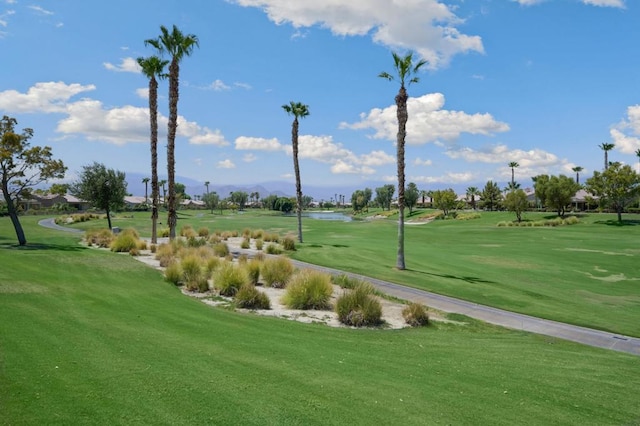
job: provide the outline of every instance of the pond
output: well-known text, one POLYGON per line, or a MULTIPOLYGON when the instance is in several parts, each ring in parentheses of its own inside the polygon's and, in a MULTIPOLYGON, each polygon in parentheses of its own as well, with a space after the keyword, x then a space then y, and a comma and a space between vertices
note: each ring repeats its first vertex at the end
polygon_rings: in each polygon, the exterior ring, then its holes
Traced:
POLYGON ((304 212, 302 216, 314 219, 323 220, 339 221, 348 222, 352 221, 352 217, 349 215, 341 212, 329 211, 316 211, 312 212, 304 212))

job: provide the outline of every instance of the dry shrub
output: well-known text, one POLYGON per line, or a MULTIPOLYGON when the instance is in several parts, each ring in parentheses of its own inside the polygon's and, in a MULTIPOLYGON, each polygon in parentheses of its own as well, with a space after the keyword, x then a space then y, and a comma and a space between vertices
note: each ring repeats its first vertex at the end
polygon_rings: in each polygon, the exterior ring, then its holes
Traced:
POLYGON ((223 242, 221 242, 216 244, 212 247, 214 252, 216 256, 221 257, 225 257, 230 254, 229 253, 229 248, 227 244, 223 242))
POLYGON ((226 262, 218 268, 213 274, 213 283, 215 288, 219 291, 220 295, 231 297, 235 295, 242 286, 248 283, 249 280, 244 269, 236 266, 230 262, 226 262))
POLYGON ((249 239, 245 237, 242 242, 241 244, 241 248, 244 249, 249 249, 250 247, 250 241, 249 239))
POLYGON ((251 238, 252 233, 251 229, 247 228, 244 228, 242 232, 242 236, 245 238, 251 238))
POLYGON ((195 237, 197 236, 197 234, 191 225, 186 225, 181 228, 180 233, 179 235, 186 238, 195 237))
POLYGON ((115 238, 111 230, 107 229, 101 229, 97 230, 90 230, 85 233, 85 238, 88 244, 93 245, 97 245, 98 247, 105 248, 109 247, 111 243, 115 238))
POLYGON ((244 284, 238 291, 235 296, 236 305, 240 308, 249 309, 270 309, 270 301, 267 295, 259 290, 252 284, 244 284))
POLYGON ((155 257, 160 263, 160 267, 167 267, 175 258, 174 250, 172 245, 164 243, 166 244, 160 244, 156 249, 156 253, 155 257))
POLYGON ((181 285, 182 275, 182 270, 180 264, 174 261, 167 265, 165 272, 165 279, 169 282, 173 283, 175 285, 181 285))
POLYGON ((296 250, 295 245, 295 241, 294 237, 290 236, 286 236, 283 240, 282 243, 284 250, 290 251, 294 251, 296 250))
POLYGON ((260 276, 262 261, 258 260, 254 258, 247 262, 244 266, 250 283, 254 285, 258 284, 260 276))
POLYGON ((216 234, 210 236, 208 242, 213 245, 221 242, 222 240, 220 236, 216 234))
POLYGON ((333 291, 330 275, 317 271, 305 269, 293 275, 288 285, 285 293, 282 299, 284 304, 291 309, 315 309, 322 310, 330 307, 329 301, 333 291))
POLYGON ((282 249, 275 244, 268 244, 266 248, 266 253, 269 254, 274 255, 278 255, 282 253, 282 249))
POLYGON ((381 324, 382 307, 379 301, 372 296, 372 286, 368 286, 363 284, 358 284, 354 289, 347 291, 337 299, 335 308, 339 321, 344 324, 357 327, 366 326, 375 326, 381 324))
POLYGON ((265 260, 262 265, 261 271, 265 284, 270 287, 279 288, 285 288, 294 271, 293 265, 289 259, 284 257, 277 257, 265 260))
POLYGON ((429 321, 429 316, 426 309, 424 305, 417 303, 411 303, 402 310, 402 314, 404 319, 407 324, 413 327, 416 327, 428 325, 429 321))
POLYGON ((251 236, 251 238, 256 239, 260 239, 263 237, 264 233, 265 232, 261 229, 256 230, 252 231, 251 236))
POLYGON ((263 248, 263 244, 264 244, 262 239, 260 238, 259 238, 255 240, 255 244, 256 250, 260 250, 260 252, 263 248))
POLYGON ((191 254, 181 259, 180 264, 182 271, 182 280, 186 288, 190 291, 195 291, 204 292, 208 290, 207 278, 204 272, 204 267, 202 258, 201 258, 195 254, 191 254))
POLYGON ((133 249, 137 249, 138 245, 138 241, 133 234, 129 233, 122 232, 113 240, 110 246, 111 251, 116 252, 129 252, 133 249))
POLYGON ((206 227, 202 227, 198 229, 198 236, 202 237, 206 237, 205 238, 209 236, 209 232, 210 232, 208 228, 206 227))

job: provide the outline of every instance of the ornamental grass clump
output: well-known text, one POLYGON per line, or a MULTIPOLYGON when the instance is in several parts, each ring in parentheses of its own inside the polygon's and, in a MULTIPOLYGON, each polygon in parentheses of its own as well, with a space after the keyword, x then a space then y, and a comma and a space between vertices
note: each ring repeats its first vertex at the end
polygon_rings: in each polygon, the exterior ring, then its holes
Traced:
POLYGON ((229 255, 229 248, 227 244, 223 242, 219 242, 219 243, 213 245, 212 247, 214 252, 216 256, 221 257, 225 257, 229 255))
POLYGON ((167 265, 165 272, 165 279, 169 282, 173 283, 174 285, 178 286, 182 284, 182 269, 180 263, 174 261, 167 265))
POLYGON ((206 276, 204 270, 203 260, 195 254, 191 254, 181 259, 180 264, 182 271, 182 281, 188 291, 193 291, 204 292, 209 289, 206 276))
POLYGON ((208 228, 206 227, 202 227, 198 229, 198 235, 199 237, 203 237, 205 238, 209 236, 209 232, 210 232, 208 228))
POLYGON ((271 308, 269 297, 264 293, 260 291, 252 284, 244 284, 238 291, 235 296, 235 302, 237 307, 247 309, 269 309, 271 308))
POLYGON ((294 271, 293 265, 289 259, 284 257, 277 257, 265 260, 261 269, 261 273, 266 286, 277 288, 285 288, 294 271))
POLYGON ((265 251, 266 251, 267 254, 276 255, 278 255, 282 253, 282 249, 275 244, 268 244, 265 251))
POLYGON ((111 243, 115 238, 111 230, 107 229, 101 229, 97 230, 88 230, 85 235, 85 238, 88 244, 97 246, 103 248, 109 247, 111 243))
POLYGON ((242 242, 241 244, 241 248, 244 249, 249 249, 250 247, 250 239, 247 237, 245 237, 242 242))
POLYGON ((317 271, 306 269, 300 271, 292 276, 290 281, 287 286, 282 301, 286 306, 292 309, 301 309, 305 310, 309 309, 320 310, 330 308, 330 300, 333 290, 330 275, 317 271))
POLYGON ((382 307, 379 301, 372 296, 373 285, 359 284, 352 290, 347 291, 337 299, 335 308, 339 321, 344 324, 356 327, 371 326, 381 325, 382 307))
POLYGON ((187 238, 194 237, 198 236, 196 232, 191 225, 186 225, 181 228, 180 232, 180 236, 187 238))
POLYGON ((426 326, 429 322, 429 316, 426 309, 424 305, 417 303, 411 303, 405 307, 402 311, 402 315, 404 319, 407 324, 413 327, 426 326))
POLYGON ((259 238, 255 240, 255 244, 256 250, 262 251, 264 242, 261 238, 259 238))
POLYGON ((138 245, 138 241, 134 234, 130 233, 122 232, 113 240, 110 246, 111 251, 116 252, 129 252, 133 249, 137 249, 138 245))
POLYGON ((161 267, 167 267, 175 257, 173 246, 169 244, 161 244, 156 247, 156 252, 155 259, 159 261, 161 267))
POLYGON ((226 262, 213 273, 213 282, 214 286, 219 292, 221 296, 234 297, 241 287, 249 282, 246 272, 243 268, 237 267, 232 262, 226 262))
POLYGON ((260 273, 262 264, 262 260, 250 259, 244 266, 248 277, 251 284, 256 285, 259 283, 260 273))
POLYGON ((284 250, 289 251, 294 251, 296 250, 295 245, 295 239, 291 236, 287 236, 283 239, 282 243, 284 250))

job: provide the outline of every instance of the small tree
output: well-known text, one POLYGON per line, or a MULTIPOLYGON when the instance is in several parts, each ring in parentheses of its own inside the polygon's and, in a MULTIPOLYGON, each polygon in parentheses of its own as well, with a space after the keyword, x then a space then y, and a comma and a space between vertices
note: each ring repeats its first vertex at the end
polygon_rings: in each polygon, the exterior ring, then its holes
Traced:
POLYGON ((14 227, 19 245, 23 246, 27 243, 22 226, 18 217, 17 204, 19 198, 30 196, 30 191, 32 187, 49 179, 63 179, 66 169, 62 161, 52 159, 51 147, 30 147, 29 141, 33 135, 33 130, 29 128, 23 129, 22 133, 16 133, 17 120, 5 115, 0 121, 0 175, 2 191, 8 214, 14 227))
POLYGON ((390 210, 394 192, 395 192, 395 186, 391 184, 387 184, 382 187, 375 188, 376 194, 375 202, 384 210, 385 209, 390 210))
POLYGON ((528 206, 528 202, 526 194, 522 189, 518 189, 510 192, 505 196, 504 203, 505 208, 510 211, 515 213, 518 222, 521 222, 522 218, 522 213, 526 210, 528 206))
POLYGON ((432 197, 434 206, 438 209, 442 210, 444 215, 447 216, 450 210, 455 208, 457 195, 453 189, 450 188, 446 190, 438 190, 434 192, 432 197))
POLYGON ((204 201, 205 205, 208 209, 210 209, 212 214, 217 207, 220 200, 219 195, 215 192, 207 192, 207 193, 203 195, 202 200, 204 201))
POLYGON ((472 209, 475 210, 476 208, 476 201, 475 197, 481 194, 477 187, 472 186, 467 188, 466 193, 467 200, 468 200, 472 209))
POLYGON ((564 175, 555 176, 539 175, 536 179, 534 186, 536 192, 536 196, 541 200, 546 207, 554 209, 560 217, 564 216, 567 206, 571 204, 572 199, 581 186, 571 178, 564 175))
POLYGON ((618 221, 622 222, 622 213, 626 205, 633 203, 640 195, 640 175, 633 170, 629 165, 623 165, 618 162, 612 162, 604 172, 594 172, 594 175, 586 181, 586 190, 591 193, 599 197, 601 202, 608 206, 616 212, 618 217, 618 221))
POLYGON ((490 180, 486 184, 481 194, 482 201, 484 206, 489 208, 490 211, 492 211, 496 208, 498 208, 502 199, 502 194, 497 184, 490 180))
POLYGON ((244 210, 247 202, 248 200, 248 195, 246 192, 242 191, 236 191, 231 193, 230 197, 230 201, 238 205, 239 210, 244 210))
POLYGON ((110 229, 112 228, 111 217, 111 212, 123 208, 124 204, 124 198, 127 193, 127 184, 124 173, 116 170, 106 168, 104 164, 95 162, 91 165, 84 166, 78 180, 73 183, 70 188, 70 192, 75 196, 91 203, 93 207, 104 210, 107 216, 108 225, 110 229))
POLYGON ((409 215, 411 215, 414 207, 416 206, 420 194, 418 189, 415 183, 410 182, 405 190, 405 204, 409 209, 409 215))

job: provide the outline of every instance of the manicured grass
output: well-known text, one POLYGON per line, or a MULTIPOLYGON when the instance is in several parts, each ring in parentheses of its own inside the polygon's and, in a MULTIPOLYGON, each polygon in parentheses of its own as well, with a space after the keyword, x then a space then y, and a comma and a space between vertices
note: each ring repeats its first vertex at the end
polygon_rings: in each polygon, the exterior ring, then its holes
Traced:
POLYGON ((490 326, 467 320, 467 325, 442 324, 434 327, 396 331, 337 329, 215 309, 180 294, 176 287, 163 281, 161 274, 126 255, 80 247, 74 237, 36 228, 34 218, 24 218, 31 245, 22 249, 10 245, 13 236, 7 219, 0 220, 0 408, 3 423, 12 424, 518 424, 632 424, 639 420, 636 391, 640 380, 637 357, 490 326))
MULTIPOLYGON (((581 216, 581 224, 559 227, 496 227, 497 222, 514 220, 514 214, 502 212, 482 212, 479 219, 465 220, 437 220, 425 225, 406 225, 406 271, 401 272, 394 269, 397 243, 397 225, 392 216, 390 220, 344 222, 303 219, 304 244, 298 244, 297 251, 289 254, 293 258, 386 280, 496 307, 564 322, 640 337, 640 270, 637 265, 640 257, 640 221, 636 215, 625 215, 626 223, 620 227, 615 221, 615 215, 593 214, 581 216)), ((225 230, 240 230, 246 227, 284 233, 295 231, 295 218, 282 216, 269 212, 249 210, 243 214, 212 215, 207 212, 184 212, 180 223, 225 230)), ((136 213, 134 218, 116 219, 115 223, 123 227, 134 226, 144 234, 149 221, 147 213, 136 213)), ((527 213, 523 219, 532 221, 555 217, 545 213, 527 213)), ((97 221, 73 225, 78 227, 105 226, 97 221)), ((416 211, 412 217, 418 217, 426 212, 416 211)))

